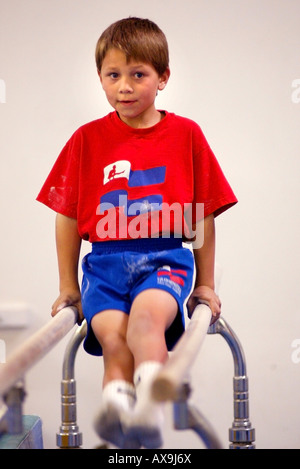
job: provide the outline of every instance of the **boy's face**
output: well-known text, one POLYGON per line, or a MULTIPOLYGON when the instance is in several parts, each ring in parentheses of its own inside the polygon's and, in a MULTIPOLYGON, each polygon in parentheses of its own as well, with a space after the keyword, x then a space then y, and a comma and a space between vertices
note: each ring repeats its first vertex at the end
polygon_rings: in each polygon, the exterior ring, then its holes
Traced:
POLYGON ((160 114, 155 108, 155 100, 158 90, 163 90, 167 83, 170 74, 169 69, 160 77, 151 64, 140 62, 131 61, 127 63, 126 56, 123 52, 118 49, 114 48, 108 51, 103 61, 102 67, 99 73, 101 83, 109 103, 118 113, 121 120, 133 127, 139 128, 148 127, 156 124, 160 119, 160 114))

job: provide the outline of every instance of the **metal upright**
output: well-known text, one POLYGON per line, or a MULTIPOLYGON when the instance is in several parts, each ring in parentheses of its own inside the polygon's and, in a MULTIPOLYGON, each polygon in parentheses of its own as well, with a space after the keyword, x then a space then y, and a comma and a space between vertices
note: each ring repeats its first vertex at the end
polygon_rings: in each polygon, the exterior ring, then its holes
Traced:
POLYGON ((80 345, 86 335, 87 329, 86 321, 84 320, 81 325, 77 328, 67 346, 64 357, 63 363, 61 387, 61 419, 62 419, 59 433, 57 433, 56 438, 57 446, 61 448, 79 448, 82 444, 82 435, 77 424, 77 405, 76 392, 75 369, 75 358, 80 345))
POLYGON ((234 404, 234 419, 232 426, 229 430, 230 449, 254 449, 255 434, 255 430, 252 426, 249 417, 249 390, 248 379, 246 371, 246 363, 243 349, 236 335, 223 317, 220 317, 216 323, 209 327, 208 332, 210 334, 219 333, 227 342, 231 350, 234 362, 233 394, 234 404))

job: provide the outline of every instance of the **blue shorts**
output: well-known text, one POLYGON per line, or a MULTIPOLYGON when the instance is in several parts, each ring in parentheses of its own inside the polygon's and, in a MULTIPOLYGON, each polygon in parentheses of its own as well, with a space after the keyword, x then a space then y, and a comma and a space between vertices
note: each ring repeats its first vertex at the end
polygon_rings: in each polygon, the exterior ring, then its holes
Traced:
POLYGON ((81 292, 83 313, 87 321, 88 328, 87 335, 84 341, 84 350, 93 355, 102 355, 102 349, 95 336, 91 327, 91 321, 94 315, 108 309, 117 309, 129 315, 132 302, 139 293, 150 288, 162 289, 170 293, 176 300, 178 304, 178 315, 165 333, 168 350, 172 349, 184 330, 185 325, 184 314, 184 304, 190 293, 193 282, 194 260, 192 252, 188 248, 182 247, 182 239, 152 238, 140 240, 129 240, 100 242, 92 244, 92 251, 84 257, 82 263, 83 275, 81 292))

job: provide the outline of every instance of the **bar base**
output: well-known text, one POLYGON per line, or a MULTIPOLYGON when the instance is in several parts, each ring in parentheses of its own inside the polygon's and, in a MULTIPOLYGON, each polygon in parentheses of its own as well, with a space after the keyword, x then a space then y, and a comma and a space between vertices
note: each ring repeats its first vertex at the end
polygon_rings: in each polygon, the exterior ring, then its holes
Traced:
POLYGON ((28 415, 23 417, 23 429, 22 433, 17 434, 13 435, 4 433, 0 437, 0 449, 43 449, 42 427, 42 423, 40 418, 36 416, 28 415))

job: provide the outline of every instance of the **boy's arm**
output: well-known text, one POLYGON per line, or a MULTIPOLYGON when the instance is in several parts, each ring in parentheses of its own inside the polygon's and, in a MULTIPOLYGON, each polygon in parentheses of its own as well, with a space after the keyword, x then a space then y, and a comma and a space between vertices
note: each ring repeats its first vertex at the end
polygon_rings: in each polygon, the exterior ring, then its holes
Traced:
POLYGON ((212 311, 213 318, 212 323, 217 320, 221 312, 221 302, 214 290, 215 286, 214 276, 215 256, 215 230, 214 215, 212 214, 196 224, 196 240, 203 238, 203 242, 202 247, 198 248, 194 247, 193 249, 195 262, 196 274, 194 290, 188 302, 189 315, 191 315, 199 300, 203 300, 208 303, 212 311))
POLYGON ((78 266, 81 244, 81 239, 78 233, 77 224, 77 220, 65 216, 57 213, 56 220, 56 244, 59 275, 59 287, 60 295, 54 303, 52 307, 52 317, 56 314, 64 307, 73 305, 78 309, 79 315, 79 320, 82 320, 81 297, 78 279, 78 266))

